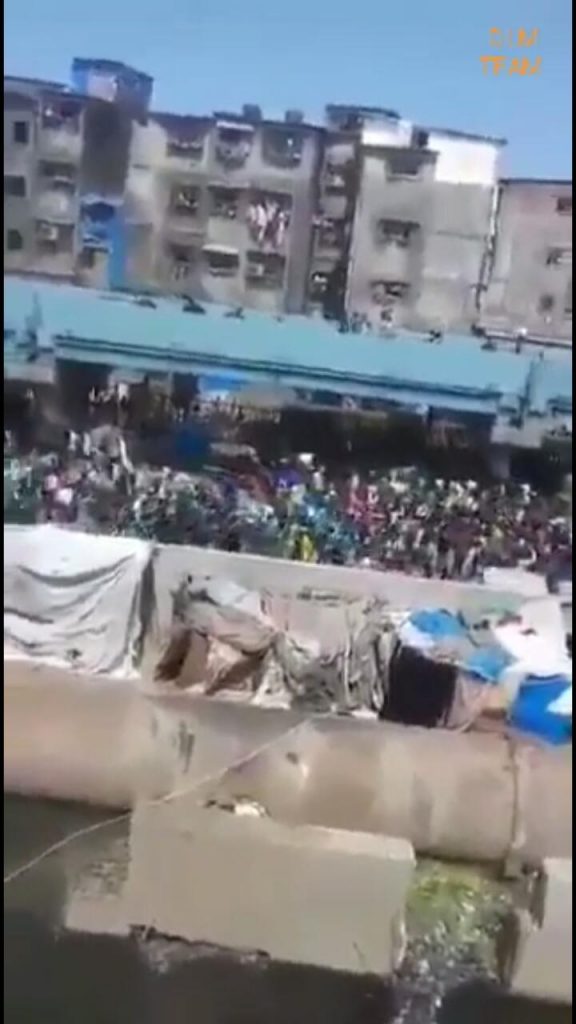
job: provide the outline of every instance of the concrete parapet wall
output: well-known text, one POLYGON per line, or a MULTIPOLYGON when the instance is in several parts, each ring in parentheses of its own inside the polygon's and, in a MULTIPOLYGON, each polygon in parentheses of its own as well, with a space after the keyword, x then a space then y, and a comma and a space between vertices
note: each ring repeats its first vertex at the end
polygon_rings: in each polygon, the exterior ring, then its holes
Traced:
POLYGON ((162 933, 233 948, 262 951, 274 959, 366 974, 391 975, 403 953, 403 912, 415 862, 411 844, 399 839, 306 826, 292 827, 264 818, 243 817, 212 809, 189 815, 177 804, 137 808, 132 818, 130 867, 126 889, 126 914, 131 926, 153 927, 162 933))
POLYGON ((513 854, 520 863, 539 864, 545 856, 572 856, 572 749, 549 749, 511 741, 497 734, 463 734, 253 707, 186 695, 160 697, 138 693, 131 682, 86 677, 11 661, 5 670, 5 789, 10 792, 129 808, 142 799, 155 800, 173 793, 186 794, 190 811, 209 798, 225 800, 246 796, 264 806, 275 821, 399 836, 409 841, 418 852, 458 859, 503 862, 513 854))
POLYGON ((210 549, 160 544, 155 555, 155 576, 157 607, 160 629, 164 631, 169 628, 171 620, 171 592, 186 574, 230 579, 248 589, 271 592, 294 598, 307 589, 346 595, 349 600, 373 597, 389 602, 392 607, 409 609, 439 607, 454 610, 485 610, 492 602, 500 608, 518 609, 525 599, 522 595, 493 588, 483 585, 417 578, 400 573, 324 565, 307 565, 299 562, 242 554, 234 554, 210 549))
POLYGON ((513 994, 558 1003, 572 1004, 572 859, 546 858, 543 863, 542 871, 534 896, 532 911, 522 911, 517 914, 510 932, 509 943, 503 958, 503 975, 513 994))

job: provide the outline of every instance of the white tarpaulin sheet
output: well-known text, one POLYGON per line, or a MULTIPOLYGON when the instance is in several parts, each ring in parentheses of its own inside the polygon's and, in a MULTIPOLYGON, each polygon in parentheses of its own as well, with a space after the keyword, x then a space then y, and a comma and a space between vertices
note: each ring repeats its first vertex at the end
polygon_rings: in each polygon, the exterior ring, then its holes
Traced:
POLYGON ((4 658, 31 658, 85 672, 122 676, 132 674, 142 630, 141 612, 145 570, 152 560, 152 546, 140 540, 82 534, 45 525, 34 527, 4 527, 4 658))

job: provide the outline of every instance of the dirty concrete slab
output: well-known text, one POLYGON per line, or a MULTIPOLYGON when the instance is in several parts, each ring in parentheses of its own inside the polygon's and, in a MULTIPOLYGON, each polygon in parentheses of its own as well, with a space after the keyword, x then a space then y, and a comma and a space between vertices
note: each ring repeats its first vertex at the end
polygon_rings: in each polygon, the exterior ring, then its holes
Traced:
MULTIPOLYGON (((71 932, 64 927, 62 908, 72 890, 94 897, 94 881, 112 896, 122 888, 129 851, 122 825, 94 832, 94 827, 109 817, 109 812, 69 804, 7 797, 5 801, 5 874, 71 834, 85 831, 71 846, 64 847, 5 889, 5 1014, 9 1024, 157 1024, 189 1024, 192 1013, 194 1024, 356 1024, 397 1024, 400 1007, 397 988, 374 977, 282 964, 255 955, 244 955, 160 936, 152 930, 99 935, 85 927, 71 932)), ((489 979, 476 977, 448 991, 437 1020, 429 1013, 430 1001, 415 1000, 419 1016, 408 1018, 410 1024, 551 1024, 568 1024, 572 1009, 507 995, 489 979)), ((477 916, 465 914, 465 935, 477 926, 477 916)), ((426 866, 418 868, 429 899, 429 872, 426 866)), ((458 878, 457 888, 467 900, 468 890, 458 878)), ((460 935, 459 915, 448 915, 460 935)), ((435 894, 430 906, 435 914, 437 907, 435 894)), ((444 884, 439 895, 445 900, 444 884)), ((454 885, 451 871, 449 889, 454 885)))
POLYGON ((403 953, 404 912, 414 867, 412 845, 401 839, 308 826, 288 826, 264 817, 246 817, 214 809, 196 811, 174 804, 137 807, 132 817, 130 865, 125 894, 125 911, 129 924, 145 927, 152 923, 159 931, 194 942, 205 941, 230 948, 263 950, 272 959, 386 977, 393 973, 403 953))

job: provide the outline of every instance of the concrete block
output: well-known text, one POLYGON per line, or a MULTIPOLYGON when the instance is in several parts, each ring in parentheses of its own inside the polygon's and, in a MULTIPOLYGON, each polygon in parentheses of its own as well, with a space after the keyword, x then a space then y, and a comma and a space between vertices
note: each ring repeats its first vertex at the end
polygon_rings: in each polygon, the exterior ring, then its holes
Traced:
POLYGON ((518 913, 509 932, 503 962, 503 977, 513 993, 530 998, 572 1005, 572 859, 551 858, 544 861, 541 875, 537 884, 531 910, 518 913))
POLYGON ((411 845, 404 840, 309 826, 289 826, 261 817, 245 817, 215 809, 178 808, 176 803, 136 808, 132 819, 130 868, 125 892, 125 907, 130 926, 155 929, 164 934, 235 949, 260 951, 277 960, 385 976, 392 974, 403 954, 404 914, 407 891, 413 874, 414 856, 411 845))

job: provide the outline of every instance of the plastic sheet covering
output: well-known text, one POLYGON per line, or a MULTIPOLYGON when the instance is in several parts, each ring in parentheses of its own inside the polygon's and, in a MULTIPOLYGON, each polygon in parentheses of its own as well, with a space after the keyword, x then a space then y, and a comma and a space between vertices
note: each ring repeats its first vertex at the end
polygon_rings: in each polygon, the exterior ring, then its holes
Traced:
POLYGON ((386 655, 383 646, 383 611, 377 603, 366 604, 362 616, 358 611, 359 602, 345 612, 321 600, 321 594, 300 603, 307 613, 297 630, 288 609, 282 607, 282 603, 244 589, 229 581, 198 577, 187 577, 173 594, 173 626, 170 639, 156 667, 156 680, 197 694, 227 696, 268 707, 301 708, 311 711, 368 711, 374 715, 382 704, 381 661, 386 655), (319 616, 329 616, 324 622, 340 623, 340 632, 331 637, 331 630, 325 631, 333 642, 323 643, 316 637, 319 616))
POLYGON ((135 672, 145 625, 143 618, 147 603, 152 601, 153 586, 145 587, 147 571, 152 572, 152 546, 140 540, 80 534, 46 525, 33 527, 4 527, 4 658, 31 658, 93 674, 125 676, 135 672))

